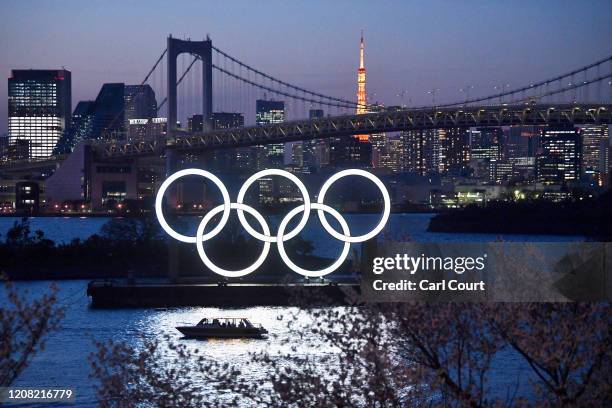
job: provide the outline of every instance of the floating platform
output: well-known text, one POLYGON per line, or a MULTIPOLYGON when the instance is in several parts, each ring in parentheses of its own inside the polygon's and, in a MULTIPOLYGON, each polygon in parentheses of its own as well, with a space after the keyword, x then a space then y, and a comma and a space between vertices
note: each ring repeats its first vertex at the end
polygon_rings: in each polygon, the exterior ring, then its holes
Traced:
POLYGON ((274 306, 290 306, 332 304, 347 304, 347 294, 356 292, 360 294, 360 285, 355 283, 297 283, 293 284, 271 283, 183 284, 160 283, 138 284, 102 281, 91 281, 87 287, 87 295, 92 298, 91 306, 95 308, 171 307, 183 306, 231 307, 274 306))

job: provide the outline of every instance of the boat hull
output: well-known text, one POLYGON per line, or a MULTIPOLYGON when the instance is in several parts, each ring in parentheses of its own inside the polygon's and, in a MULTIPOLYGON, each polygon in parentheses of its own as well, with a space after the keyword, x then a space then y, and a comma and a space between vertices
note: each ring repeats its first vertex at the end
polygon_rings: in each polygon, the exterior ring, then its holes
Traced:
POLYGON ((201 327, 184 326, 180 326, 175 328, 188 338, 263 338, 267 334, 266 330, 254 327, 248 328, 201 327))

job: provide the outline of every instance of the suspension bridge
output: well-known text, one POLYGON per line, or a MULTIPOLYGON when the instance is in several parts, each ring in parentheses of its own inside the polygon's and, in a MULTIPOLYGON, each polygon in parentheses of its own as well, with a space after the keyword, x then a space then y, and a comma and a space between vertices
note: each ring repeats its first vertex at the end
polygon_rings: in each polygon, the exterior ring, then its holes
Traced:
POLYGON ((93 145, 98 158, 128 157, 162 154, 165 149, 200 150, 256 145, 322 138, 397 131, 457 127, 488 127, 522 125, 546 126, 612 123, 612 56, 605 58, 563 74, 512 89, 507 89, 493 94, 424 106, 395 106, 369 105, 365 108, 372 113, 356 115, 357 102, 295 85, 255 68, 213 45, 209 38, 202 41, 183 40, 169 37, 165 48, 141 83, 150 85, 159 97, 158 116, 168 117, 168 132, 164 137, 130 140, 124 135, 114 135, 108 140, 96 141, 93 145), (286 122, 254 126, 255 110, 253 104, 256 99, 265 99, 270 94, 286 102, 286 122), (211 120, 213 112, 238 112, 245 115, 247 126, 233 129, 214 130, 211 120), (178 122, 185 123, 188 115, 197 113, 203 116, 203 131, 191 132, 177 127, 178 122), (327 110, 327 117, 307 119, 307 110, 317 108, 327 110))
MULTIPOLYGON (((213 45, 210 38, 200 41, 174 38, 170 36, 165 47, 139 85, 149 85, 155 92, 157 100, 157 117, 167 117, 168 128, 165 136, 129 138, 126 132, 108 131, 102 139, 89 142, 96 160, 161 155, 168 149, 191 151, 206 150, 375 133, 426 129, 513 126, 555 126, 612 123, 612 55, 567 72, 511 89, 507 86, 495 87, 500 92, 469 98, 452 101, 435 101, 437 89, 430 91, 434 98, 432 104, 418 106, 370 104, 365 106, 367 114, 355 114, 360 105, 354 100, 307 89, 257 69, 213 45), (284 122, 255 126, 255 101, 273 96, 285 102, 284 122), (246 126, 232 129, 214 129, 212 122, 213 112, 229 112, 243 114, 246 126), (202 131, 189 131, 183 127, 177 127, 177 123, 186 123, 189 115, 202 114, 202 131), (326 117, 309 118, 309 109, 325 109, 326 117)), ((24 163, 11 162, 2 166, 3 170, 37 167, 40 160, 28 160, 24 163)), ((41 165, 65 160, 66 155, 44 159, 41 165)), ((115 121, 121 121, 124 112, 120 112, 107 127, 112 129, 115 121)))

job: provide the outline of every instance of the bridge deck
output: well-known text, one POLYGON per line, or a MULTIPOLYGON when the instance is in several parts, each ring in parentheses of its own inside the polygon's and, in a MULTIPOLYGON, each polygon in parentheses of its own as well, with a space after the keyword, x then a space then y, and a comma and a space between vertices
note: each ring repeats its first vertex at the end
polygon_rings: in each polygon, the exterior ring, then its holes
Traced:
POLYGON ((294 121, 268 125, 222 130, 205 133, 191 133, 183 132, 163 138, 145 140, 134 143, 119 141, 99 142, 93 145, 96 153, 105 158, 161 154, 166 149, 193 150, 205 150, 286 142, 331 137, 340 137, 349 135, 438 128, 494 127, 505 126, 567 126, 585 124, 612 124, 612 104, 539 104, 525 105, 415 109, 394 110, 367 114, 330 117, 308 120, 294 121))

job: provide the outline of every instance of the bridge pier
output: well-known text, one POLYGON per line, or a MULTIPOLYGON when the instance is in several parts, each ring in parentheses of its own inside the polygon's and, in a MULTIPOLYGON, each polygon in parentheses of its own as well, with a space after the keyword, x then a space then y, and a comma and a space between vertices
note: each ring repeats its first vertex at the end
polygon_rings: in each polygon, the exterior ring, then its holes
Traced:
MULTIPOLYGON (((167 276, 169 281, 175 283, 179 280, 180 276, 179 266, 180 268, 179 255, 179 241, 172 239, 168 241, 168 265, 167 276)), ((165 168, 166 178, 176 171, 178 156, 179 156, 176 150, 171 149, 167 149, 166 152, 165 168)), ((166 202, 170 204, 170 206, 176 208, 177 202, 177 196, 176 183, 174 186, 170 186, 166 192, 166 202)))

